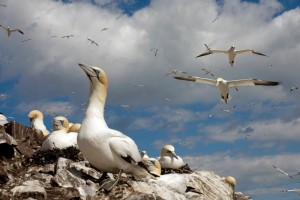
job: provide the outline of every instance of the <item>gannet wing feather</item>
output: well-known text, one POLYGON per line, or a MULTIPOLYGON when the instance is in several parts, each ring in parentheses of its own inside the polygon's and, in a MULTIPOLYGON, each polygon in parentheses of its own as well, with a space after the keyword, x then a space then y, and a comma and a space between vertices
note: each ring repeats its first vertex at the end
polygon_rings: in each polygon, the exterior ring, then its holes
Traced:
POLYGON ((251 53, 263 56, 268 56, 264 54, 250 49, 245 49, 247 50, 239 50, 235 52, 238 54, 247 53, 251 53))
POLYGON ((279 82, 273 81, 269 81, 254 79, 242 79, 240 80, 232 80, 227 82, 229 87, 233 87, 246 86, 254 86, 258 85, 271 86, 275 86, 280 84, 279 82))
POLYGON ((113 136, 110 138, 109 139, 109 145, 112 151, 114 152, 125 160, 130 163, 137 163, 141 161, 142 159, 139 153, 138 148, 134 141, 130 138, 124 135, 120 135, 118 136, 113 136))
POLYGON ((176 76, 178 77, 173 77, 176 79, 188 81, 191 81, 199 83, 203 83, 212 85, 216 85, 217 83, 217 81, 213 79, 204 78, 192 76, 176 76))

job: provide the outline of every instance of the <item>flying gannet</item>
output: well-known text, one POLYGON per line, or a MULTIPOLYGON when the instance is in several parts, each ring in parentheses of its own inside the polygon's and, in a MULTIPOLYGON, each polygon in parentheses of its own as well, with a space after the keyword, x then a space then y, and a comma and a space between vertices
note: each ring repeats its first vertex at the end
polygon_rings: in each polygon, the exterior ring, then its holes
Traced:
POLYGON ((45 136, 49 135, 49 132, 44 124, 44 120, 43 122, 44 117, 43 113, 41 111, 37 110, 32 110, 28 115, 30 121, 31 127, 39 134, 44 136, 42 137, 47 137, 45 136))
POLYGON ((227 54, 228 56, 230 65, 233 67, 235 57, 237 54, 250 53, 251 53, 262 56, 268 56, 266 55, 251 49, 241 50, 235 50, 235 47, 233 46, 231 46, 229 50, 214 50, 210 49, 205 45, 207 49, 207 51, 206 52, 199 55, 196 58, 209 55, 211 54, 220 53, 227 54))
POLYGON ((92 43, 90 44, 96 44, 94 45, 99 46, 98 43, 97 43, 93 40, 89 38, 86 39, 92 43))
POLYGON ((65 38, 69 39, 70 37, 74 37, 74 35, 64 35, 66 36, 62 36, 61 38, 65 38))
POLYGON ((7 26, 7 27, 3 25, 0 24, 0 27, 3 27, 7 32, 9 38, 12 32, 16 32, 16 31, 22 34, 24 34, 24 32, 19 29, 11 29, 11 28, 7 26))
POLYGON ((171 74, 174 74, 175 75, 179 73, 187 74, 187 72, 181 71, 173 68, 172 70, 171 68, 171 71, 164 75, 167 76, 171 74))
POLYGON ((295 178, 294 177, 290 175, 286 172, 279 168, 274 165, 272 166, 281 173, 291 178, 295 178))
POLYGON ((41 151, 48 150, 53 150, 54 148, 63 149, 71 146, 78 147, 77 144, 77 137, 78 133, 76 132, 68 132, 69 126, 69 124, 68 119, 63 116, 58 116, 53 119, 53 129, 54 131, 47 136, 42 144, 41 151))
POLYGON ((108 127, 104 118, 104 110, 107 94, 108 80, 105 72, 100 68, 83 64, 79 64, 88 77, 90 84, 90 90, 88 106, 79 132, 77 140, 79 148, 83 155, 90 163, 95 168, 104 172, 100 179, 103 179, 107 173, 119 173, 117 178, 110 188, 104 188, 109 191, 117 184, 123 172, 132 174, 134 177, 146 180, 154 177, 146 170, 144 165, 136 143, 129 137, 118 131, 108 127))
POLYGON ((222 78, 212 79, 197 77, 193 76, 179 77, 181 76, 173 78, 181 80, 192 81, 198 83, 204 83, 217 86, 218 87, 220 91, 221 97, 227 105, 228 102, 231 98, 229 94, 229 88, 233 87, 248 86, 256 86, 260 85, 265 86, 274 86, 279 85, 279 82, 273 81, 269 81, 254 79, 250 79, 230 80, 226 80, 222 78))
POLYGON ((174 146, 170 145, 164 145, 161 150, 161 154, 159 158, 158 159, 161 165, 161 168, 164 169, 178 169, 186 165, 182 159, 181 157, 176 155, 174 146))

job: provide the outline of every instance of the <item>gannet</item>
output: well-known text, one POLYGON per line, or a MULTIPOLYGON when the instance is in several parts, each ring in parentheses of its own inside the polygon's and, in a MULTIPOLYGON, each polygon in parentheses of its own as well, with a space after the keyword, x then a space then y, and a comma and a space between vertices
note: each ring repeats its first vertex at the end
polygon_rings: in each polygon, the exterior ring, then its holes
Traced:
POLYGON ((0 4, 1 6, 6 7, 8 7, 4 4, 0 4))
POLYGON ((43 117, 44 119, 43 113, 41 111, 37 110, 32 110, 28 115, 30 122, 31 126, 38 134, 42 134, 45 138, 49 133, 49 132, 44 124, 43 117))
POLYGON ((236 184, 236 179, 235 178, 231 176, 228 176, 224 178, 225 182, 229 184, 232 188, 233 189, 233 193, 232 194, 234 200, 235 198, 235 189, 237 182, 236 184))
POLYGON ((159 158, 158 159, 161 165, 161 168, 165 169, 178 169, 186 165, 182 159, 181 157, 176 155, 174 146, 170 145, 164 145, 161 150, 161 154, 159 158))
POLYGON ((148 156, 146 151, 141 151, 140 154, 143 160, 143 162, 146 166, 148 170, 153 176, 158 177, 161 175, 161 166, 159 161, 157 160, 159 159, 153 158, 151 156, 151 158, 148 156))
POLYGON ((89 38, 86 39, 92 43, 90 44, 96 44, 94 45, 99 46, 95 41, 89 38))
POLYGON ((197 56, 196 57, 196 58, 212 54, 219 53, 223 53, 228 55, 229 61, 229 62, 233 68, 233 66, 235 57, 237 54, 250 53, 257 54, 255 55, 268 56, 266 55, 251 49, 241 50, 235 50, 235 47, 233 46, 231 46, 229 50, 225 51, 226 50, 212 50, 210 49, 206 46, 208 49, 208 51, 197 56))
POLYGON ((299 194, 300 196, 300 189, 292 189, 288 190, 281 191, 284 192, 295 192, 299 194))
POLYGON ((74 37, 74 35, 64 35, 66 36, 62 36, 61 38, 65 38, 69 39, 70 37, 74 37))
POLYGON ((205 72, 205 75, 209 75, 208 74, 212 76, 213 78, 214 76, 215 75, 211 73, 211 71, 203 68, 202 70, 205 72))
POLYGON ((236 106, 235 104, 232 108, 231 106, 231 109, 220 109, 225 112, 226 112, 231 115, 232 115, 234 110, 236 107, 236 106))
POLYGON ((0 27, 3 27, 7 32, 9 38, 12 32, 16 32, 16 31, 22 34, 24 34, 24 32, 19 29, 11 29, 10 27, 6 27, 6 26, 0 24, 0 27))
POLYGON ((52 150, 55 148, 63 149, 72 146, 77 147, 77 137, 78 133, 74 132, 68 132, 69 126, 69 124, 68 119, 63 116, 58 116, 53 119, 53 132, 47 136, 42 144, 41 151, 48 150, 52 150))
POLYGON ((171 74, 174 74, 175 75, 179 73, 187 74, 187 72, 182 71, 172 68, 174 69, 170 69, 172 70, 168 73, 164 75, 167 76, 171 74))
POLYGON ((290 90, 290 92, 293 92, 294 90, 298 90, 298 87, 296 86, 292 86, 290 90))
POLYGON ((295 178, 294 177, 290 175, 281 169, 277 167, 274 165, 272 166, 281 173, 291 178, 295 178))
POLYGON ((81 125, 80 123, 74 123, 76 124, 71 124, 73 125, 69 126, 68 132, 77 132, 78 133, 80 129, 81 125))
POLYGON ((6 116, 1 112, 0 113, 0 126, 3 126, 8 123, 6 116))
POLYGON ((176 79, 182 80, 191 81, 199 83, 204 83, 217 86, 218 87, 220 91, 221 97, 227 105, 228 102, 231 98, 229 94, 229 88, 233 87, 246 86, 255 86, 259 85, 266 86, 274 86, 279 85, 279 82, 273 81, 269 81, 254 79, 250 79, 230 80, 226 80, 222 78, 212 79, 203 78, 199 77, 191 76, 188 76, 184 77, 173 77, 176 79))
POLYGON ((100 68, 83 64, 79 64, 88 77, 90 84, 90 89, 89 100, 85 116, 80 129, 77 140, 79 148, 83 155, 90 163, 95 168, 104 172, 102 178, 108 173, 119 173, 118 177, 111 187, 106 189, 109 190, 118 183, 120 177, 123 172, 132 174, 135 178, 141 178, 147 180, 153 177, 144 167, 137 145, 131 138, 118 131, 108 127, 104 118, 104 110, 107 94, 108 80, 105 72, 100 68))
POLYGON ((101 31, 105 31, 109 29, 107 28, 102 28, 101 31))

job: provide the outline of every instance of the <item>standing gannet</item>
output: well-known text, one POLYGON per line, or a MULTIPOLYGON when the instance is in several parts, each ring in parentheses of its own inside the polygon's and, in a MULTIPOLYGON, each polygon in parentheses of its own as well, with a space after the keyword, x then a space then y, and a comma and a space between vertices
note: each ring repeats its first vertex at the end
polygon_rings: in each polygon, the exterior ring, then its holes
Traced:
POLYGON ((269 81, 254 79, 247 79, 233 80, 229 80, 229 81, 222 78, 212 79, 203 78, 199 77, 192 76, 189 76, 185 77, 173 77, 176 79, 182 80, 191 81, 199 83, 204 83, 217 86, 219 88, 221 95, 221 97, 227 105, 228 102, 231 98, 229 94, 229 88, 233 87, 246 86, 255 86, 259 85, 266 86, 274 86, 279 85, 279 82, 273 81, 269 81))
POLYGON ((53 119, 53 130, 54 130, 51 134, 47 136, 42 144, 41 151, 48 150, 53 150, 54 148, 63 149, 68 147, 71 146, 77 147, 77 137, 78 133, 76 132, 68 132, 69 126, 69 124, 68 119, 62 116, 58 116, 53 119))
POLYGON ((49 133, 49 132, 44 124, 43 117, 44 119, 43 113, 41 111, 37 110, 32 110, 28 115, 30 122, 31 126, 38 134, 42 134, 45 138, 49 133))
POLYGON ((6 26, 0 24, 0 27, 3 27, 7 32, 9 38, 12 32, 16 32, 16 31, 22 34, 24 34, 24 32, 19 29, 11 29, 10 27, 6 27, 6 26))
POLYGON ((8 123, 6 116, 1 112, 0 113, 0 126, 3 126, 8 123))
POLYGON ((223 53, 228 55, 229 61, 229 62, 233 68, 233 66, 235 57, 237 54, 250 53, 257 54, 255 55, 268 56, 266 55, 261 53, 253 50, 252 49, 240 50, 235 50, 235 47, 233 46, 231 46, 229 50, 213 50, 207 47, 207 45, 205 45, 207 49, 207 51, 206 52, 199 55, 196 58, 212 54, 219 53, 223 53))
POLYGON ((90 163, 94 167, 104 172, 101 178, 105 177, 108 172, 113 173, 119 173, 118 177, 111 187, 105 189, 110 190, 118 183, 120 177, 123 172, 132 174, 135 178, 142 178, 147 180, 153 177, 144 167, 137 145, 131 138, 118 131, 108 127, 104 118, 104 110, 107 94, 108 80, 105 72, 100 68, 83 64, 79 64, 88 77, 90 84, 90 89, 89 100, 84 119, 81 126, 77 139, 79 148, 83 155, 90 163))
POLYGON ((176 155, 174 146, 170 145, 166 145, 162 147, 161 151, 161 155, 158 159, 161 165, 161 168, 166 169, 178 169, 186 165, 182 159, 181 157, 176 155))

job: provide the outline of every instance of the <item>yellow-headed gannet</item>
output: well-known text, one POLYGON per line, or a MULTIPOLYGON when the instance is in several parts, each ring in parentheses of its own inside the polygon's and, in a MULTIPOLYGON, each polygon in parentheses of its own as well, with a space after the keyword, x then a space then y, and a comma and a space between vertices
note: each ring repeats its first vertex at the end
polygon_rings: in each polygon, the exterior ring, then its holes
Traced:
POLYGON ((176 155, 174 146, 170 145, 166 145, 162 147, 161 151, 161 155, 158 159, 161 165, 161 168, 166 169, 178 169, 186 165, 182 159, 181 157, 176 155))
POLYGON ((235 197, 235 188, 237 183, 235 178, 231 176, 228 176, 224 178, 225 182, 227 183, 232 187, 233 191, 232 196, 233 194, 233 199, 237 199, 235 197))
POLYGON ((0 126, 3 126, 8 123, 7 119, 5 115, 2 115, 4 114, 0 112, 0 126))
POLYGON ((19 29, 11 29, 10 27, 6 27, 6 26, 0 24, 0 27, 2 27, 7 31, 8 37, 10 36, 12 32, 16 32, 16 31, 22 34, 24 34, 24 32, 19 29))
POLYGON ((54 131, 46 137, 42 145, 41 150, 51 150, 55 148, 63 149, 68 147, 71 146, 77 147, 77 137, 78 133, 74 132, 69 132, 68 134, 69 124, 68 119, 63 116, 58 116, 53 119, 53 129, 54 131))
POLYGON ((226 80, 222 78, 212 79, 203 78, 199 77, 192 76, 189 76, 185 77, 173 77, 176 79, 182 80, 191 81, 199 83, 204 83, 217 86, 218 87, 220 91, 221 97, 224 101, 227 105, 227 103, 231 98, 229 94, 229 88, 233 87, 246 86, 255 86, 259 85, 266 86, 274 86, 279 85, 279 82, 273 81, 269 81, 254 79, 250 79, 230 80, 226 80))
POLYGON ((80 129, 81 125, 80 123, 74 123, 76 124, 71 124, 73 125, 69 126, 68 132, 77 132, 78 133, 80 129))
POLYGON ((42 112, 38 110, 32 110, 28 115, 30 122, 32 128, 39 134, 43 135, 45 138, 49 133, 49 132, 44 124, 44 120, 43 122, 44 117, 42 112))
POLYGON ((143 160, 143 162, 147 167, 148 170, 153 176, 158 177, 161 175, 161 166, 159 160, 155 158, 151 158, 148 156, 146 151, 141 151, 140 153, 143 160))
POLYGON ((100 68, 83 64, 79 64, 88 77, 90 84, 90 89, 89 100, 84 120, 83 121, 77 139, 79 148, 83 155, 90 163, 94 167, 104 172, 101 179, 105 177, 107 173, 119 173, 118 177, 111 187, 104 189, 111 190, 118 182, 120 177, 123 172, 132 174, 134 177, 148 180, 153 177, 146 169, 143 163, 136 143, 129 137, 118 131, 108 127, 104 118, 104 110, 107 94, 108 80, 105 72, 100 68))
POLYGON ((250 53, 257 54, 255 55, 268 56, 266 55, 251 49, 241 50, 235 50, 235 47, 233 46, 231 46, 229 50, 213 50, 207 47, 207 45, 205 45, 207 49, 207 51, 206 52, 199 55, 196 58, 212 54, 219 53, 227 54, 229 59, 229 63, 233 66, 235 57, 237 54, 250 53))

